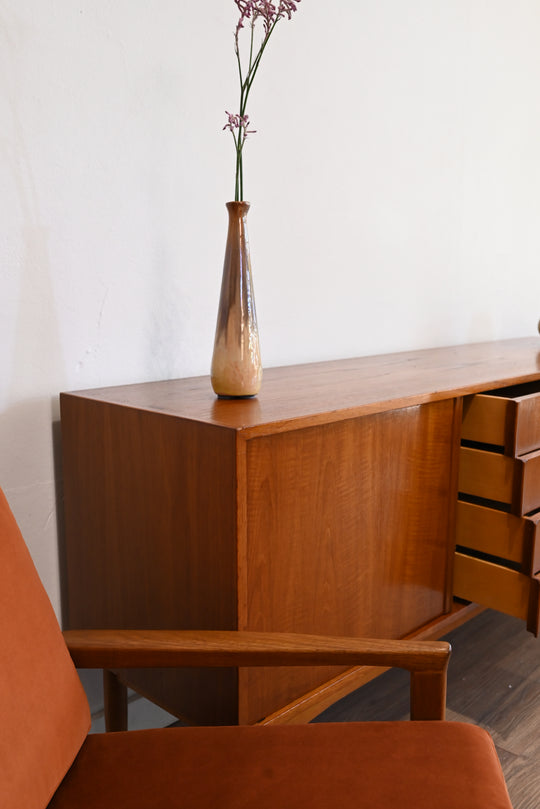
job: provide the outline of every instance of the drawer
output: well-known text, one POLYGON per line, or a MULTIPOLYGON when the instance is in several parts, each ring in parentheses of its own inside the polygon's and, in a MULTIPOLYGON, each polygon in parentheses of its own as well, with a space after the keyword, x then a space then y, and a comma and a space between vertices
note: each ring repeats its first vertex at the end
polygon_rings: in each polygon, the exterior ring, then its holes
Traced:
POLYGON ((540 511, 524 518, 480 505, 459 501, 457 506, 456 525, 456 545, 519 565, 521 572, 530 576, 540 572, 540 511))
POLYGON ((486 607, 495 609, 526 621, 528 630, 538 637, 540 621, 540 575, 530 577, 525 574, 491 562, 456 552, 454 559, 454 595, 465 600, 481 604, 486 607))
POLYGON ((500 503, 510 508, 514 514, 522 515, 540 509, 540 450, 515 458, 495 452, 462 446, 460 450, 459 477, 458 487, 460 494, 469 495, 500 503))
POLYGON ((464 399, 463 412, 462 439, 471 441, 500 446, 507 455, 518 456, 540 449, 540 382, 535 382, 497 390, 484 394, 477 394, 464 399))

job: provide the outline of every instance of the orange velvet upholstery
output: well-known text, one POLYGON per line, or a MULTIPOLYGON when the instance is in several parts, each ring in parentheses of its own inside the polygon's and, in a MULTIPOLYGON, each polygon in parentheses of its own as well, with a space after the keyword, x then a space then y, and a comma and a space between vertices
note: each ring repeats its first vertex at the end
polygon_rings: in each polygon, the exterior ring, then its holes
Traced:
POLYGON ((4 495, 0 489, 0 609, 1 623, 0 646, 0 806, 6 809, 44 809, 78 752, 90 728, 89 707, 78 676, 67 650, 55 615, 4 495))
POLYGON ((488 734, 475 726, 450 722, 381 722, 260 727, 178 728, 90 736, 52 802, 50 809, 201 809, 333 809, 405 809, 511 809, 495 749, 488 734))

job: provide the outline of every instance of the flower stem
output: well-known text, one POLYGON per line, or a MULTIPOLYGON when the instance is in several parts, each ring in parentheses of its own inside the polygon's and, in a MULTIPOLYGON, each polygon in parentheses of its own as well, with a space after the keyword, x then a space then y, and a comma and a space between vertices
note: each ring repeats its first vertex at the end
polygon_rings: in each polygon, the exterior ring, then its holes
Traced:
MULTIPOLYGON (((248 69, 245 78, 243 77, 238 38, 238 29, 237 29, 235 50, 237 59, 240 83, 240 97, 239 118, 244 119, 249 94, 256 75, 265 49, 277 23, 281 16, 277 14, 265 35, 254 58, 254 33, 256 16, 251 19, 251 28, 248 69)), ((235 188, 235 201, 243 201, 243 148, 247 135, 247 119, 243 127, 241 120, 236 137, 233 131, 236 153, 235 188)), ((279 10, 281 11, 281 2, 279 10)))

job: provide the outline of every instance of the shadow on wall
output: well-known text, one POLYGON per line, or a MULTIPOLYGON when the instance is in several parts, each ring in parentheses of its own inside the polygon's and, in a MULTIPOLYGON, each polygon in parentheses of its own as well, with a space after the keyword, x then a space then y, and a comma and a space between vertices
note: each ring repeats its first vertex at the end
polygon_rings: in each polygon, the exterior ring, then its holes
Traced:
POLYGON ((61 514, 61 485, 59 424, 51 415, 51 396, 46 396, 17 402, 0 413, 0 485, 6 494, 39 572, 57 611, 59 606, 59 591, 58 574, 59 554, 57 546, 57 519, 61 514), (51 422, 53 422, 53 433, 51 438, 51 422))

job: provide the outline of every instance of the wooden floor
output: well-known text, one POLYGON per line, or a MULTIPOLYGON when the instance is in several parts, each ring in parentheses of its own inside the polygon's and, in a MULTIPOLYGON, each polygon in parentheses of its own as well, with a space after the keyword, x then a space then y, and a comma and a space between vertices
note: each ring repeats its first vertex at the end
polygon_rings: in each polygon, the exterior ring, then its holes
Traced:
MULTIPOLYGON (((540 809, 540 641, 525 630, 522 622, 489 609, 447 636, 453 648, 448 677, 447 719, 470 722, 485 727, 494 739, 505 775, 514 809, 540 809)), ((347 721, 377 719, 404 719, 408 714, 408 674, 394 669, 340 701, 319 716, 315 721, 347 721)))

